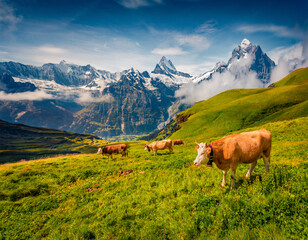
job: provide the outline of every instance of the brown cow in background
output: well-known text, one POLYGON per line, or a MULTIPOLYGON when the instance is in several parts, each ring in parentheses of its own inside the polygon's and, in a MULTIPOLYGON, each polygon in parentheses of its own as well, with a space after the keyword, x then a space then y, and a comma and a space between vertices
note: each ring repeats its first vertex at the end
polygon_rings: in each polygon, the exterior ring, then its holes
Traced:
POLYGON ((185 145, 185 142, 183 140, 179 139, 175 140, 173 140, 173 144, 176 145, 185 145))
POLYGON ((108 155, 108 159, 110 155, 112 159, 112 154, 122 154, 122 157, 125 156, 127 157, 128 155, 127 144, 125 143, 126 144, 121 144, 105 146, 101 148, 99 148, 97 154, 102 153, 102 155, 108 155))
POLYGON ((145 149, 143 150, 148 150, 150 153, 151 149, 154 153, 154 155, 157 155, 157 150, 160 150, 169 149, 169 152, 172 153, 173 151, 173 141, 170 139, 166 139, 168 140, 156 141, 149 144, 145 145, 145 149))

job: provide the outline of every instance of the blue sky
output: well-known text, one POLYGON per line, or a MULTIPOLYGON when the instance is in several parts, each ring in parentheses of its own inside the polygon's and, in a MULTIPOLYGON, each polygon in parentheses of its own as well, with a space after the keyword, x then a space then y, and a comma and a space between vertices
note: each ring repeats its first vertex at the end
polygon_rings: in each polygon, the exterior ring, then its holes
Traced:
POLYGON ((63 59, 68 62, 82 65, 91 64, 97 68, 112 71, 119 71, 133 67, 141 71, 146 70, 151 71, 164 54, 172 60, 177 69, 195 75, 199 74, 211 69, 220 60, 227 61, 236 45, 240 44, 243 38, 247 38, 254 44, 259 45, 276 63, 282 54, 287 54, 300 46, 307 39, 308 21, 307 15, 308 7, 308 1, 304 0, 282 1, 221 1, 199 0, 66 0, 59 1, 51 0, 0 0, 0 61, 16 61, 26 64, 39 65, 50 62, 57 63, 63 59))

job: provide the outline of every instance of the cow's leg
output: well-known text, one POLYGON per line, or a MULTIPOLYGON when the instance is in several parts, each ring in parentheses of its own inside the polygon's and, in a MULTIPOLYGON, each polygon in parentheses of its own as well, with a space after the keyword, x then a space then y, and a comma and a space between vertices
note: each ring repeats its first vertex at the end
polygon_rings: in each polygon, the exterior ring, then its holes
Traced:
POLYGON ((257 164, 257 161, 256 161, 252 163, 251 163, 250 167, 246 175, 246 178, 250 178, 252 172, 257 164))
POLYGON ((226 182, 226 178, 227 170, 223 170, 223 179, 221 185, 223 187, 225 187, 226 182))
POLYGON ((265 167, 267 174, 269 171, 270 157, 271 156, 266 157, 263 153, 263 157, 262 155, 265 167))
POLYGON ((231 190, 235 185, 235 180, 236 166, 235 168, 231 168, 231 190))

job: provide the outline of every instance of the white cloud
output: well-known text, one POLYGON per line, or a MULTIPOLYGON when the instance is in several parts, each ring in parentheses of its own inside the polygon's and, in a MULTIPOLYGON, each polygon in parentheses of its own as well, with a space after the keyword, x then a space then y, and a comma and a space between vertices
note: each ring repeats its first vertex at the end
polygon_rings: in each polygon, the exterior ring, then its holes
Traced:
POLYGON ((217 25, 217 22, 213 20, 210 20, 206 22, 199 26, 196 30, 196 32, 201 33, 205 33, 210 34, 215 32, 218 30, 214 27, 217 25))
POLYGON ((81 103, 95 103, 108 102, 112 102, 114 100, 112 96, 108 94, 109 95, 105 95, 99 94, 100 95, 95 97, 91 92, 81 92, 77 94, 80 96, 76 99, 76 102, 81 103))
POLYGON ((123 6, 127 8, 134 9, 142 7, 146 7, 151 6, 157 4, 162 4, 163 2, 163 0, 116 0, 116 2, 117 2, 123 6))
POLYGON ((27 101, 25 100, 32 101, 39 101, 47 99, 54 99, 54 96, 51 95, 45 92, 40 90, 37 90, 33 92, 9 93, 6 93, 2 91, 0 91, 0 100, 3 101, 27 101))
POLYGON ((197 34, 191 34, 185 35, 181 34, 177 34, 175 37, 176 42, 180 44, 182 46, 188 46, 194 49, 199 51, 201 50, 208 49, 210 45, 210 43, 208 39, 204 36, 197 34))
POLYGON ((194 64, 178 65, 176 66, 178 70, 184 72, 192 74, 203 73, 210 70, 214 67, 218 60, 214 60, 216 61, 209 61, 203 62, 199 64, 194 64))
POLYGON ((214 73, 212 78, 208 81, 204 81, 199 84, 195 84, 191 83, 183 86, 176 92, 176 97, 182 98, 181 103, 192 104, 198 101, 205 100, 216 95, 221 92, 231 89, 242 88, 259 88, 264 86, 257 77, 257 73, 254 71, 249 71, 249 67, 254 59, 247 57, 249 58, 242 58, 239 60, 236 59, 233 61, 229 70, 222 73, 214 73))
POLYGON ((37 50, 44 53, 53 54, 62 54, 67 52, 67 50, 62 48, 55 47, 49 46, 41 46, 37 48, 37 50))
POLYGON ((9 5, 5 2, 1 0, 0 1, 0 32, 12 31, 15 30, 17 24, 22 21, 22 16, 17 16, 13 7, 9 5))
POLYGON ((273 56, 277 59, 279 59, 275 61, 279 64, 273 69, 271 76, 270 84, 280 80, 290 73, 296 69, 306 67, 308 67, 308 40, 307 42, 308 36, 305 41, 301 42, 290 47, 280 47, 276 48, 270 52, 269 51, 269 56, 273 56))
POLYGON ((249 33, 266 32, 271 33, 277 36, 282 37, 294 38, 298 39, 302 39, 305 35, 300 29, 296 28, 289 28, 285 26, 280 26, 272 24, 258 25, 260 24, 253 24, 251 25, 243 25, 238 27, 237 30, 238 31, 245 33, 249 33))
POLYGON ((152 50, 153 55, 154 54, 163 55, 171 56, 172 55, 183 55, 189 53, 185 51, 184 52, 181 48, 177 47, 173 47, 175 48, 156 48, 152 50))

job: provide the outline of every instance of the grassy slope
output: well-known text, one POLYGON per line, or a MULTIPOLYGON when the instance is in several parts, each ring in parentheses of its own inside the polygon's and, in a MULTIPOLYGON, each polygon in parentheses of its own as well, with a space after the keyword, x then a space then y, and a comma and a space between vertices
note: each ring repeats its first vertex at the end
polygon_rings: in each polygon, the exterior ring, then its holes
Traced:
MULTIPOLYGON (((255 115, 270 105, 256 97, 267 96, 272 102, 277 103, 271 94, 272 89, 258 89, 256 90, 235 90, 220 94, 221 98, 215 97, 207 101, 196 104, 190 111, 195 113, 182 126, 181 130, 175 133, 171 138, 187 138, 188 144, 184 146, 176 146, 174 155, 162 150, 157 157, 143 150, 144 142, 130 142, 130 150, 128 159, 117 156, 113 161, 94 154, 61 157, 0 166, 0 239, 23 239, 27 238, 40 239, 153 239, 302 239, 308 238, 307 198, 308 200, 307 174, 308 120, 305 101, 272 114, 260 114, 267 117, 245 128, 242 120, 250 116, 247 107, 252 97, 264 107, 250 110, 255 115), (229 185, 221 189, 222 172, 216 168, 196 167, 191 164, 196 156, 193 140, 216 139, 230 131, 243 127, 240 131, 251 130, 264 127, 272 132, 273 140, 272 161, 269 174, 265 175, 262 160, 258 164, 250 180, 245 180, 244 176, 248 169, 248 165, 240 165, 236 177, 236 188, 230 192, 229 185), (221 124, 206 125, 201 132, 193 129, 206 123, 209 119, 214 119, 221 124), (234 113, 235 106, 245 108, 234 113), (231 109, 221 106, 226 103, 231 109), (214 111, 214 104, 219 111, 214 111), (211 116, 206 115, 210 110, 211 116), (230 116, 236 120, 231 121, 230 116)), ((282 95, 285 99, 302 98, 296 94, 291 97, 282 95)), ((277 87, 276 90, 282 91, 287 95, 292 94, 277 87)), ((293 89, 300 92, 303 87, 293 89)))
POLYGON ((191 108, 184 111, 183 115, 191 115, 187 121, 181 124, 181 129, 172 135, 172 138, 186 138, 190 139, 194 138, 199 141, 207 141, 213 138, 227 134, 231 132, 253 126, 260 126, 268 122, 294 119, 299 117, 308 116, 308 68, 298 70, 274 85, 278 87, 263 89, 250 89, 252 90, 240 89, 230 90, 217 95, 209 100, 197 103, 191 108))
POLYGON ((104 142, 93 135, 73 133, 69 132, 45 128, 33 127, 21 124, 10 123, 0 120, 0 163, 13 162, 23 159, 31 159, 58 154, 90 152, 97 148, 96 144, 103 144, 104 142))

